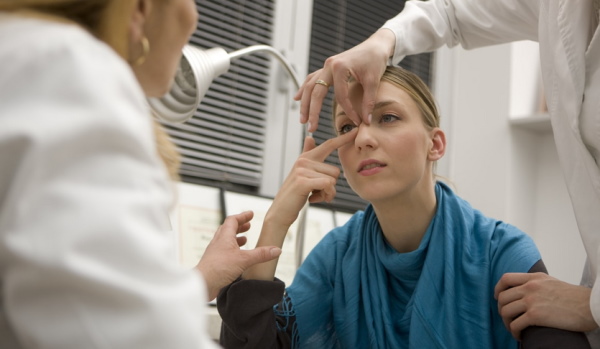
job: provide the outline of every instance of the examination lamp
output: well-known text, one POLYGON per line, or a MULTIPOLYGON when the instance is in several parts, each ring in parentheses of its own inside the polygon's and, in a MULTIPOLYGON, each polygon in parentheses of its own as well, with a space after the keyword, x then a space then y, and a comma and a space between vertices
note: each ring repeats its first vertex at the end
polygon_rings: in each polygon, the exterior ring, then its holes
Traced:
POLYGON ((229 70, 231 61, 246 55, 257 52, 262 52, 271 54, 284 66, 294 82, 298 90, 300 86, 300 81, 288 60, 279 52, 269 45, 255 45, 229 53, 219 47, 203 50, 190 44, 183 47, 183 54, 177 70, 173 85, 168 93, 160 98, 149 98, 148 100, 153 113, 161 120, 178 123, 184 122, 192 117, 213 80, 229 70))
MULTIPOLYGON (((169 92, 161 98, 147 98, 152 111, 159 119, 169 122, 180 123, 190 120, 214 79, 228 71, 232 60, 239 58, 252 53, 268 53, 275 57, 284 67, 292 79, 298 90, 300 86, 300 82, 290 62, 279 52, 269 45, 255 45, 229 53, 219 47, 203 50, 192 45, 186 45, 183 49, 183 54, 175 76, 173 84, 169 92)), ((301 211, 299 219, 299 227, 296 241, 297 267, 301 264, 302 259, 306 214, 308 206, 308 201, 301 211)))

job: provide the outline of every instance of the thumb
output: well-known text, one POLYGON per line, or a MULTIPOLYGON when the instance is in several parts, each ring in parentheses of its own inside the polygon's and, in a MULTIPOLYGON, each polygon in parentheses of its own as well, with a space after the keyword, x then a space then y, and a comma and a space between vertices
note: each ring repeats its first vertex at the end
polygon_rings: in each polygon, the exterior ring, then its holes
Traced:
POLYGON ((266 246, 262 247, 257 247, 251 250, 245 250, 241 251, 245 254, 245 259, 247 264, 246 268, 253 266, 253 265, 270 261, 280 256, 282 252, 281 248, 270 246, 266 246))

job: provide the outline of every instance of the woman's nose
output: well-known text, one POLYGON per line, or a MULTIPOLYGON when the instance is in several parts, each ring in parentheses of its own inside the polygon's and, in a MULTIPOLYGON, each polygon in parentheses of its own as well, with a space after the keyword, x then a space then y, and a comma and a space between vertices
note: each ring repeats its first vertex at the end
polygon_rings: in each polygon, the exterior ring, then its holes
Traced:
POLYGON ((357 135, 355 139, 355 146, 359 149, 371 148, 375 148, 377 144, 374 129, 371 124, 367 125, 367 124, 362 123, 356 127, 359 129, 357 135))

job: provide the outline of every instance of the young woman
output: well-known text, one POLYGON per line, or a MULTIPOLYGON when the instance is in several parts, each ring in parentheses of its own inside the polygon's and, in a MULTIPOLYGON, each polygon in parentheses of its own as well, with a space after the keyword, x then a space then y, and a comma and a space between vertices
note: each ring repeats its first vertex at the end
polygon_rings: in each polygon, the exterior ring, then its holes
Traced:
MULTIPOLYGON (((205 331, 203 314, 207 298, 213 298, 221 287, 236 279, 248 265, 273 258, 268 250, 240 251, 236 234, 247 229, 252 214, 248 212, 228 218, 217 234, 196 270, 182 269, 173 258, 168 213, 173 200, 169 178, 156 148, 165 149, 166 137, 159 129, 157 139, 145 96, 161 96, 170 87, 184 45, 197 25, 198 16, 194 0, 2 0, 0 6, 0 233, 0 348, 209 348, 215 346, 205 331)), ((172 172, 176 174, 177 157, 172 151, 162 153, 172 172)))
MULTIPOLYGON (((485 216, 453 193, 449 187, 435 179, 434 165, 445 153, 446 141, 433 98, 425 84, 415 75, 400 68, 388 67, 380 82, 371 123, 355 125, 340 106, 334 107, 335 127, 339 136, 315 148, 314 141, 308 139, 303 153, 276 197, 266 217, 258 244, 279 245, 307 197, 312 202, 331 199, 335 194, 334 184, 340 170, 323 162, 327 155, 337 147, 344 174, 354 191, 371 204, 363 211, 356 213, 347 224, 328 233, 312 251, 299 269, 293 282, 284 292, 284 285, 274 278, 274 263, 257 265, 247 270, 239 280, 223 290, 218 299, 218 307, 223 318, 222 343, 226 348, 246 347, 355 348, 517 348, 518 344, 503 324, 494 295, 494 287, 504 273, 545 271, 539 252, 531 239, 516 227, 485 216)), ((356 109, 361 106, 363 92, 359 84, 350 84, 350 98, 356 109)))
MULTIPOLYGON (((336 99, 346 107, 352 119, 358 120, 369 115, 379 79, 388 64, 398 64, 405 56, 434 51, 443 46, 471 49, 525 40, 538 42, 542 80, 558 158, 580 236, 587 258, 580 285, 574 285, 543 274, 511 273, 504 276, 495 289, 503 318, 515 337, 519 338, 521 330, 532 325, 550 326, 573 331, 586 331, 592 346, 600 348, 600 161, 600 114, 597 99, 588 97, 600 95, 600 0, 431 0, 426 1, 407 1, 402 11, 390 19, 366 40, 348 50, 325 59, 323 68, 309 74, 295 97, 301 100, 301 121, 309 123, 311 132, 316 129, 322 102, 328 91, 317 80, 334 86, 336 99), (364 84, 365 100, 362 106, 354 112, 348 103, 346 83, 350 75, 364 84)), ((568 258, 568 251, 560 251, 568 258)))

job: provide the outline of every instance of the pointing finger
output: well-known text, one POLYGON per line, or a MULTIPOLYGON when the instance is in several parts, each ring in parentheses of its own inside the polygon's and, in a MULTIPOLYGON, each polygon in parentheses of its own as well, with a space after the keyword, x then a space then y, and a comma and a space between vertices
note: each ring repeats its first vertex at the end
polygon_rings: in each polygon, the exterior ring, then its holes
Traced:
POLYGON ((333 151, 346 144, 351 142, 355 139, 357 132, 357 128, 353 128, 352 130, 344 134, 327 140, 317 147, 311 150, 306 154, 312 159, 323 162, 333 151))

